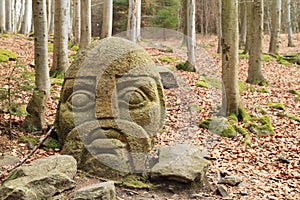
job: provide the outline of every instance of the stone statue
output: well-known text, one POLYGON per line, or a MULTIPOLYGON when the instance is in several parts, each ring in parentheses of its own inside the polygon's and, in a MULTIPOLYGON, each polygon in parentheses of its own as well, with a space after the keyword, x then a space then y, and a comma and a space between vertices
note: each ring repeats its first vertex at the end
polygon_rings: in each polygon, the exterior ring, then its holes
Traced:
POLYGON ((125 175, 131 173, 142 173, 147 167, 147 159, 149 151, 153 148, 153 138, 162 126, 165 115, 165 102, 162 84, 154 63, 149 55, 139 46, 127 40, 115 37, 111 37, 95 42, 86 50, 80 53, 76 60, 74 61, 66 73, 62 89, 56 122, 60 144, 63 144, 62 153, 71 155, 75 157, 78 163, 79 168, 98 176, 111 178, 125 175))

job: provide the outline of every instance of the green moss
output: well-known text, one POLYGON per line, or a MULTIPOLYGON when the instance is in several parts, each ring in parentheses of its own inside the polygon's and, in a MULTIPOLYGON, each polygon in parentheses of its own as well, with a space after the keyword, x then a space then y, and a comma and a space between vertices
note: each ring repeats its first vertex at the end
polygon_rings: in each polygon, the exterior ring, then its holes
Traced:
POLYGON ((168 56, 161 56, 163 57, 159 57, 158 59, 161 63, 162 62, 172 63, 176 61, 176 58, 168 56))
POLYGON ((264 93, 268 93, 268 90, 267 89, 263 87, 263 88, 258 89, 257 92, 264 93))
POLYGON ((0 48, 0 62, 6 62, 10 60, 16 60, 17 58, 17 57, 16 53, 15 53, 11 51, 0 48))
POLYGON ((186 71, 190 72, 191 71, 188 66, 188 62, 187 61, 185 62, 180 62, 176 64, 176 69, 184 71, 186 71))
POLYGON ((74 45, 70 48, 74 51, 78 51, 79 50, 79 46, 78 45, 74 45))
POLYGON ((282 57, 280 57, 277 61, 278 63, 283 65, 286 66, 290 66, 291 64, 291 63, 282 57))
POLYGON ((250 146, 251 144, 252 138, 246 129, 243 128, 237 125, 233 125, 234 128, 236 132, 237 132, 243 135, 244 137, 244 141, 242 142, 246 145, 250 146))
POLYGON ((63 79, 61 78, 55 78, 51 77, 50 79, 51 83, 51 85, 58 85, 62 86, 63 82, 63 79))
POLYGON ((239 81, 238 84, 240 94, 242 94, 245 88, 245 83, 243 81, 239 81))
POLYGON ((228 120, 231 124, 236 124, 238 122, 238 118, 236 114, 232 113, 231 112, 227 118, 228 120))
POLYGON ((266 54, 263 54, 261 60, 264 62, 270 62, 275 60, 274 57, 271 56, 266 54))
POLYGON ((294 121, 300 122, 300 117, 295 116, 297 115, 292 114, 288 114, 286 115, 289 119, 296 120, 294 121))
POLYGON ((263 116, 259 118, 252 118, 250 123, 248 124, 247 125, 247 129, 251 132, 258 135, 259 136, 263 136, 274 135, 275 133, 273 129, 272 124, 270 118, 266 115, 263 116))
POLYGON ((279 103, 273 103, 269 102, 271 103, 267 103, 267 106, 274 109, 282 110, 286 110, 286 109, 284 105, 285 104, 279 103))
POLYGON ((48 43, 48 52, 53 52, 54 47, 53 43, 48 43))
POLYGON ((207 83, 204 81, 200 80, 199 79, 195 85, 198 87, 202 87, 207 88, 209 87, 207 83))
POLYGON ((257 111, 262 114, 265 115, 267 114, 267 111, 265 110, 260 106, 258 108, 257 106, 257 111))
POLYGON ((210 124, 212 120, 212 119, 209 118, 209 119, 202 120, 199 124, 199 127, 202 128, 209 129, 210 124))
POLYGON ((266 80, 262 80, 257 84, 260 86, 268 86, 268 82, 266 80))
POLYGON ((57 140, 54 139, 50 137, 49 138, 48 137, 44 143, 43 149, 47 150, 52 149, 54 150, 55 149, 59 148, 60 146, 57 140))
POLYGON ((295 95, 296 101, 300 101, 300 92, 296 90, 291 90, 289 91, 290 93, 295 95))
POLYGON ((232 138, 236 136, 236 132, 233 126, 227 121, 226 124, 227 124, 227 128, 222 130, 220 135, 223 137, 225 137, 232 138))
POLYGON ((21 136, 19 139, 19 142, 22 143, 31 143, 32 145, 36 145, 38 143, 39 139, 35 137, 27 135, 23 135, 25 136, 21 136))
POLYGON ((249 55, 247 54, 239 54, 239 59, 249 59, 249 55))
POLYGON ((142 180, 142 177, 134 176, 135 175, 130 175, 122 179, 122 183, 127 187, 135 189, 152 189, 153 187, 154 186, 150 183, 145 183, 145 180, 142 180))
POLYGON ((251 118, 251 117, 248 113, 245 108, 241 108, 240 110, 239 108, 239 113, 238 118, 239 120, 245 122, 245 123, 248 122, 251 118))
POLYGON ((222 84, 220 79, 210 76, 204 76, 205 81, 211 86, 217 89, 222 89, 222 84))

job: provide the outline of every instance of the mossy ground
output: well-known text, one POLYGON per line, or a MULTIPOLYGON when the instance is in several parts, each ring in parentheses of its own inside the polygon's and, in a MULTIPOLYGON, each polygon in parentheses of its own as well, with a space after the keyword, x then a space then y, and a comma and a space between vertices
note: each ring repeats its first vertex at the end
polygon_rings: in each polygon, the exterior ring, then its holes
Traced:
POLYGON ((280 103, 275 103, 269 102, 271 103, 267 103, 267 106, 274 109, 282 110, 286 110, 286 108, 284 104, 280 103))
POLYGON ((16 60, 17 58, 17 57, 16 53, 15 53, 11 51, 0 48, 0 62, 6 62, 10 60, 16 60))

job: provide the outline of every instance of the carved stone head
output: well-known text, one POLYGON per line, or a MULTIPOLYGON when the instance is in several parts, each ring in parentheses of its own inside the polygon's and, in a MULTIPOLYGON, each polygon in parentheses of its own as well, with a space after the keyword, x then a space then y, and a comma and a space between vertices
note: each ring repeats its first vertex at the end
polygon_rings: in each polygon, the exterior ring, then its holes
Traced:
POLYGON ((111 37, 93 43, 86 51, 82 52, 72 64, 65 75, 56 122, 60 141, 63 146, 62 153, 72 155, 77 159, 80 168, 94 174, 104 177, 115 177, 134 172, 142 172, 146 167, 146 160, 148 152, 152 149, 153 142, 153 138, 162 126, 165 114, 165 103, 163 89, 159 74, 154 63, 149 55, 139 46, 127 40, 119 38, 111 37))

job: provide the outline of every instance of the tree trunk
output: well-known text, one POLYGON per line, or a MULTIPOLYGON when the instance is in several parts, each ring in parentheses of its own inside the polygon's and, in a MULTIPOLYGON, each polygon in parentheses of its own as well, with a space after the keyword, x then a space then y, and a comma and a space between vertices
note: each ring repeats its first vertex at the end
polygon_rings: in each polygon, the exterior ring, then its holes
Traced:
POLYGON ((223 105, 223 109, 226 115, 233 113, 238 115, 241 107, 241 100, 239 91, 238 86, 238 36, 239 38, 238 31, 238 0, 222 0, 222 31, 223 35, 222 40, 222 79, 224 84, 223 93, 223 100, 222 98, 223 105))
POLYGON ((222 0, 218 0, 218 46, 217 53, 221 53, 222 51, 222 43, 221 45, 222 41, 222 0))
POLYGON ((281 0, 273 0, 272 9, 272 17, 271 21, 272 25, 271 30, 271 36, 269 49, 269 53, 276 54, 278 54, 279 48, 280 33, 281 27, 281 0))
POLYGON ((196 71, 196 61, 195 57, 196 39, 195 20, 195 0, 188 0, 187 3, 188 3, 187 8, 187 50, 188 62, 187 62, 189 70, 192 71, 196 71))
POLYGON ((129 30, 130 35, 130 39, 132 42, 136 42, 137 40, 136 36, 137 24, 137 11, 136 13, 137 7, 137 0, 129 0, 129 8, 131 8, 130 13, 129 11, 130 15, 128 17, 130 18, 129 23, 130 21, 130 32, 129 30))
POLYGON ((137 16, 137 20, 136 27, 137 25, 136 31, 136 35, 137 41, 140 41, 141 39, 141 8, 142 10, 141 0, 137 0, 137 10, 136 8, 137 16))
POLYGON ((103 20, 102 25, 101 38, 111 37, 112 33, 113 15, 113 0, 104 0, 103 9, 103 20))
POLYGON ((6 0, 5 4, 6 8, 5 12, 6 16, 5 19, 6 19, 5 23, 6 21, 6 27, 5 29, 7 33, 11 33, 12 31, 12 11, 11 13, 12 9, 12 1, 10 0, 6 0))
POLYGON ((31 31, 32 19, 31 15, 32 11, 32 0, 25 0, 25 11, 21 27, 20 33, 25 34, 25 35, 29 33, 31 31))
POLYGON ((79 44, 80 40, 80 0, 74 0, 74 29, 73 27, 74 33, 74 40, 76 44, 79 44))
POLYGON ((287 14, 288 30, 288 47, 294 47, 295 45, 293 44, 292 37, 292 30, 291 15, 291 4, 290 0, 287 0, 287 14))
POLYGON ((54 33, 54 40, 53 61, 53 65, 50 72, 50 75, 54 77, 60 76, 64 74, 68 67, 68 39, 69 17, 69 8, 70 4, 69 0, 65 0, 63 1, 59 0, 55 0, 55 6, 56 10, 55 14, 54 33))
POLYGON ((81 8, 80 12, 81 18, 81 27, 80 44, 80 48, 85 48, 90 44, 91 40, 91 0, 81 0, 81 8))
POLYGON ((21 6, 20 10, 20 14, 19 19, 17 25, 16 31, 19 32, 20 32, 22 23, 24 17, 25 11, 25 0, 21 0, 20 6, 21 6))
POLYGON ((246 43, 247 27, 247 4, 245 0, 242 0, 240 10, 241 21, 240 30, 240 39, 239 44, 240 48, 242 47, 244 48, 246 43))
POLYGON ((0 33, 4 33, 5 31, 5 14, 6 16, 5 9, 5 0, 0 0, 0 33))
POLYGON ((182 46, 186 46, 187 44, 187 16, 188 16, 187 14, 188 4, 187 0, 182 0, 182 13, 183 17, 181 17, 182 22, 181 22, 183 30, 183 37, 182 46))
POLYGON ((35 36, 34 43, 35 63, 36 69, 35 78, 36 88, 30 101, 27 108, 28 115, 27 115, 23 124, 23 128, 27 131, 36 131, 41 130, 47 127, 45 116, 46 104, 50 91, 50 82, 48 66, 48 45, 47 22, 46 11, 46 0, 33 0, 32 6, 34 18, 35 36))
POLYGON ((55 16, 54 18, 55 14, 55 0, 51 0, 51 9, 49 14, 50 20, 48 30, 48 34, 53 35, 54 33, 54 20, 55 16))
POLYGON ((251 24, 249 32, 251 40, 250 44, 249 53, 249 60, 248 75, 247 82, 248 82, 252 84, 260 84, 264 82, 265 80, 261 70, 261 58, 262 54, 263 36, 263 0, 254 0, 254 1, 250 3, 252 4, 251 8, 252 12, 252 19, 250 20, 251 24))

